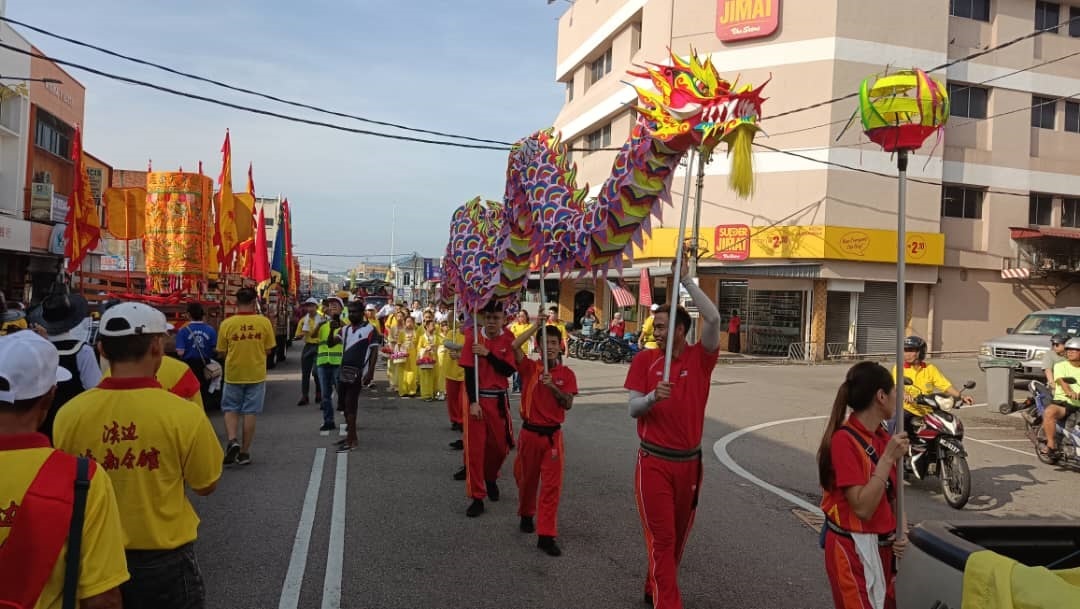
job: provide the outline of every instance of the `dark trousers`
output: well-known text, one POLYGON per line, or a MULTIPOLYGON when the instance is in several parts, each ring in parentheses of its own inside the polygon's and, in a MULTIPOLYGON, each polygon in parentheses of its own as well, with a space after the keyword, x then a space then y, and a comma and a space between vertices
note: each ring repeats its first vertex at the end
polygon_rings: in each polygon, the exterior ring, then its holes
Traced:
MULTIPOLYGON (((314 378, 316 383, 320 382, 315 371, 315 365, 317 358, 318 348, 318 344, 313 344, 305 343, 301 357, 302 378, 301 379, 301 393, 304 398, 308 398, 311 379, 314 378)), ((317 393, 321 393, 318 388, 317 384, 317 393)))
POLYGON ((220 403, 221 391, 212 394, 208 392, 209 383, 206 378, 205 373, 205 363, 200 357, 193 360, 185 360, 200 383, 200 392, 205 410, 216 410, 220 409, 220 403))
POLYGON ((205 605, 205 592, 203 580, 196 558, 193 544, 189 543, 173 550, 154 551, 136 550, 126 552, 127 563, 131 579, 121 586, 124 607, 128 609, 202 609, 205 605))
POLYGON ((357 422, 356 424, 359 398, 362 388, 362 379, 358 378, 356 381, 349 383, 340 382, 337 387, 338 393, 339 410, 344 413, 347 425, 347 440, 350 444, 355 446, 358 442, 357 431, 357 422))
POLYGON ((728 351, 731 353, 740 353, 741 349, 741 337, 739 332, 734 333, 729 333, 728 338, 728 351))

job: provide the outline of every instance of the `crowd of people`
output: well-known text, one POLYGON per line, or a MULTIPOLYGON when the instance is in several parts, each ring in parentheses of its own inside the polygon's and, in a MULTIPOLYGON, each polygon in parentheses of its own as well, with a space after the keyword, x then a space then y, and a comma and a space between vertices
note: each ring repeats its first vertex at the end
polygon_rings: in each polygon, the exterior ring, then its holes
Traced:
MULTIPOLYGON (((87 302, 73 293, 52 295, 32 312, 7 307, 0 329, 0 523, 0 572, 8 573, 14 553, 25 576, 0 585, 0 602, 23 607, 166 607, 203 607, 204 592, 194 549, 199 520, 185 490, 204 496, 214 493, 225 466, 250 466, 257 419, 266 401, 267 355, 276 347, 273 327, 257 309, 256 291, 246 287, 235 294, 238 310, 214 330, 196 303, 187 309, 190 322, 177 332, 158 309, 138 302, 106 302, 93 332, 86 330, 87 302), (218 393, 224 426, 220 440, 202 406, 218 393), (166 356, 170 337, 174 335, 176 358, 166 356)), ((512 473, 518 489, 517 524, 548 555, 559 556, 558 515, 566 456, 562 428, 578 394, 578 378, 562 360, 567 333, 555 307, 532 316, 523 308, 509 322, 500 303, 493 301, 478 312, 476 329, 451 308, 387 303, 382 308, 342 294, 302 303, 294 337, 303 342, 299 407, 308 405, 313 378, 324 433, 336 428, 337 411, 344 415, 346 433, 337 450, 346 454, 361 446, 356 426, 361 395, 376 390, 376 362, 385 354, 387 390, 398 397, 446 401, 449 426, 463 435, 452 446, 462 451, 462 469, 453 477, 464 482, 469 519, 486 513, 485 501, 498 502, 505 459, 516 449, 512 473), (519 393, 517 434, 510 408, 513 393, 519 393)), ((624 385, 640 439, 633 484, 647 551, 644 599, 656 608, 682 608, 677 574, 698 505, 703 477, 701 444, 712 373, 719 356, 721 329, 717 307, 692 280, 682 281, 700 315, 700 337, 689 343, 690 315, 681 307, 653 306, 642 333, 644 349, 631 362, 624 385)), ((908 433, 890 434, 882 423, 893 418, 896 372, 866 361, 852 367, 838 392, 817 458, 823 496, 825 565, 836 607, 894 607, 895 559, 903 554, 907 539, 893 536, 896 466, 908 449, 908 433)), ((925 343, 912 336, 902 374, 916 387, 955 391, 937 369, 925 362, 925 343)), ((614 315, 608 331, 620 328, 621 318, 614 315)))

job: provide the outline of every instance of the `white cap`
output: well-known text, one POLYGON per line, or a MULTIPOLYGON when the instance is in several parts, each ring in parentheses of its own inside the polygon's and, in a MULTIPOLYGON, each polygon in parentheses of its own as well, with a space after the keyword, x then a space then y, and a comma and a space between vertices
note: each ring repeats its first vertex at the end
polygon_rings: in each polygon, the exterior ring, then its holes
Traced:
POLYGON ((659 304, 655 304, 655 303, 650 306, 650 310, 653 312, 659 311, 661 307, 659 304))
POLYGON ((315 298, 311 297, 304 301, 304 304, 311 304, 318 305, 319 301, 315 298))
POLYGON ((59 366, 59 353, 52 343, 30 330, 21 330, 0 338, 0 402, 13 403, 17 401, 41 397, 49 392, 57 383, 72 379, 69 371, 59 366))
POLYGON ((105 337, 118 337, 151 334, 163 334, 173 329, 162 312, 145 304, 133 302, 124 302, 109 308, 102 317, 99 323, 99 335, 105 337))
POLYGON ((377 309, 375 305, 370 303, 366 305, 365 310, 370 311, 376 311, 377 309))

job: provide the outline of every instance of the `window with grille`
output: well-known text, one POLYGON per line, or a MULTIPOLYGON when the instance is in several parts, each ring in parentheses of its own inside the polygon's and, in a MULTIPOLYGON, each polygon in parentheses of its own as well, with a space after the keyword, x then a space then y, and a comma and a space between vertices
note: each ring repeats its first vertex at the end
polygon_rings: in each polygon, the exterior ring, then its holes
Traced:
POLYGON ((591 150, 596 150, 610 146, 611 142, 611 125, 608 124, 590 133, 586 136, 587 148, 591 150))
POLYGON ((954 116, 981 119, 987 118, 987 107, 988 89, 971 85, 950 83, 947 88, 950 102, 950 114, 954 116))
POLYGON ((990 9, 990 0, 950 0, 950 15, 982 21, 989 21, 990 9))
POLYGON ((1056 102, 1054 98, 1039 96, 1032 96, 1032 106, 1031 123, 1032 127, 1047 129, 1055 129, 1055 120, 1056 102))
MULTIPOLYGON (((1035 2, 1035 30, 1045 30, 1049 28, 1054 28, 1059 25, 1060 8, 1060 4, 1056 3, 1041 1, 1035 2)), ((1056 33, 1057 29, 1048 31, 1056 33)))
POLYGON ((984 191, 980 189, 957 186, 945 186, 942 190, 941 215, 945 217, 972 219, 981 219, 984 191))
POLYGON ((57 156, 70 160, 71 154, 70 142, 71 136, 71 130, 65 123, 45 112, 39 109, 35 126, 35 145, 57 156))
POLYGON ((1066 101, 1065 106, 1065 122, 1064 129, 1069 132, 1080 133, 1080 102, 1070 101, 1066 101))
POLYGON ((1029 196, 1029 224, 1047 226, 1051 224, 1053 201, 1053 196, 1045 194, 1031 193, 1029 196))

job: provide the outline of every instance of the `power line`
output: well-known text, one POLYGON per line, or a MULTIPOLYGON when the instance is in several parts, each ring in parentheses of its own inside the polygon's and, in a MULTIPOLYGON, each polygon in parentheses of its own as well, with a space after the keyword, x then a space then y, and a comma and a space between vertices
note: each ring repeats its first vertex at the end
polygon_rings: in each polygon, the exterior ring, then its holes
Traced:
POLYGON ((371 124, 437 136, 483 143, 497 144, 509 146, 510 142, 500 141, 406 126, 402 124, 372 119, 352 114, 336 111, 305 103, 291 100, 234 85, 135 57, 49 31, 30 24, 6 17, 0 15, 0 21, 6 22, 23 27, 49 37, 141 65, 151 67, 175 75, 214 85, 226 89, 266 99, 272 101, 321 113, 371 124))
POLYGON ((391 134, 343 126, 330 123, 292 116, 215 99, 192 93, 181 91, 149 82, 110 73, 73 62, 26 50, 0 42, 0 47, 18 53, 45 60, 107 78, 191 99, 246 112, 282 119, 287 121, 323 127, 340 131, 395 140, 471 149, 509 151, 510 146, 451 142, 391 134))
MULTIPOLYGON (((1057 30, 1080 20, 1080 14, 1060 24, 1043 28, 990 47, 971 53, 967 55, 944 63, 926 70, 928 74, 949 68, 960 63, 964 63, 1019 43, 1025 40, 1033 38, 1052 30, 1057 30)), ((797 108, 761 118, 764 120, 786 116, 814 109, 842 101, 858 97, 858 91, 843 96, 797 108)))

